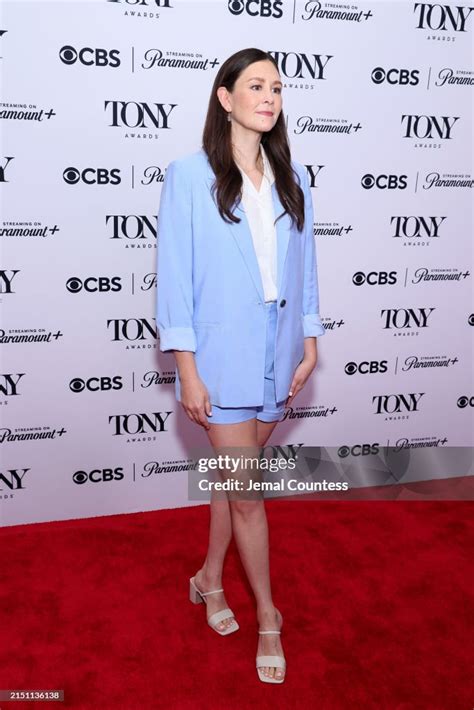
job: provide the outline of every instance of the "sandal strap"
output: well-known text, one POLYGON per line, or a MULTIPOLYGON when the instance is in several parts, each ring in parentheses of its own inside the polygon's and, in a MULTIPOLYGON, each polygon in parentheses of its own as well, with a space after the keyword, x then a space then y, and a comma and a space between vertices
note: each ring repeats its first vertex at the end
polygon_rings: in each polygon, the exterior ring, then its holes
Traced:
POLYGON ((211 626, 214 626, 221 621, 225 619, 231 617, 235 616, 230 608, 226 608, 222 610, 217 612, 216 612, 209 617, 208 622, 211 626))
POLYGON ((286 667, 286 661, 283 657, 275 655, 267 655, 263 656, 256 656, 256 667, 275 667, 285 669, 286 667))
POLYGON ((199 594, 202 596, 206 596, 212 594, 213 594, 224 591, 222 587, 221 589, 214 590, 206 592, 203 592, 199 591, 199 594))
POLYGON ((273 631, 269 630, 265 631, 259 631, 258 633, 262 635, 271 634, 281 634, 281 631, 277 630, 273 631))

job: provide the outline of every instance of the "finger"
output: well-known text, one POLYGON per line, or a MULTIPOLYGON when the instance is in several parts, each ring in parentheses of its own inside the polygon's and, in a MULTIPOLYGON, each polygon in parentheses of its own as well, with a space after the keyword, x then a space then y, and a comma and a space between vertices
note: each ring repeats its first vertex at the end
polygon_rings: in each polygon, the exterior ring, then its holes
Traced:
POLYGON ((192 422, 198 424, 198 422, 195 417, 193 412, 189 409, 190 410, 186 410, 188 417, 192 422))
POLYGON ((192 422, 199 425, 199 421, 196 415, 196 413, 194 409, 190 407, 186 407, 185 410, 187 415, 192 422))
POLYGON ((288 399, 288 406, 292 403, 296 395, 297 395, 301 388, 297 383, 292 389, 291 392, 291 394, 288 399))
POLYGON ((204 410, 204 406, 196 412, 196 416, 199 424, 205 428, 206 429, 210 428, 210 426, 208 422, 207 421, 204 410))

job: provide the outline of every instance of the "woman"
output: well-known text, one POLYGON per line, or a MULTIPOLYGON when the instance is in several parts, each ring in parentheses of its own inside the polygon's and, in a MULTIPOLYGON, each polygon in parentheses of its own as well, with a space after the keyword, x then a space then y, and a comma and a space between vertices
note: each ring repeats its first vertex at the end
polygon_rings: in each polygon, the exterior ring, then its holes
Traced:
MULTIPOLYGON (((312 202, 306 168, 292 161, 282 109, 282 83, 276 63, 268 53, 252 48, 236 52, 223 63, 216 77, 210 97, 201 150, 170 163, 163 183, 158 220, 157 320, 161 351, 173 350, 176 361, 176 397, 191 420, 204 427, 215 452, 237 447, 256 451, 263 447, 285 410, 306 383, 317 363, 317 338, 325 333, 320 319, 312 202)), ((263 682, 283 683, 286 665, 281 642, 282 613, 273 604, 269 571, 268 529, 263 499, 218 498, 212 495, 208 554, 202 567, 190 581, 190 597, 195 603, 205 601, 210 626, 223 636, 239 629, 221 586, 224 558, 233 533, 256 601, 259 630, 256 671, 263 682)))

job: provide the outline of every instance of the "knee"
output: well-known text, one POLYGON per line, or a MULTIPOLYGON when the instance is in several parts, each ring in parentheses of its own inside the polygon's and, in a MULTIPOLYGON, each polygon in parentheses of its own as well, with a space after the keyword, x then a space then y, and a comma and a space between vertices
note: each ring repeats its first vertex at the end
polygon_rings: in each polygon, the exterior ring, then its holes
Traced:
POLYGON ((232 513, 244 519, 250 519, 263 513, 264 509, 264 505, 263 500, 242 500, 236 499, 229 501, 232 513))

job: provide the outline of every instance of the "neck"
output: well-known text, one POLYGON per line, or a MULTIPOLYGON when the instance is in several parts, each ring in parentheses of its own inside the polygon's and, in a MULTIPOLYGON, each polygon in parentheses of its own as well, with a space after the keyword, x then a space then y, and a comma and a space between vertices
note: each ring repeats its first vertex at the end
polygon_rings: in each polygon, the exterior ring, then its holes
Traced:
POLYGON ((261 133, 257 133, 253 131, 241 130, 234 123, 232 126, 231 140, 233 149, 234 158, 238 164, 248 169, 257 168, 260 162, 260 149, 261 133))

